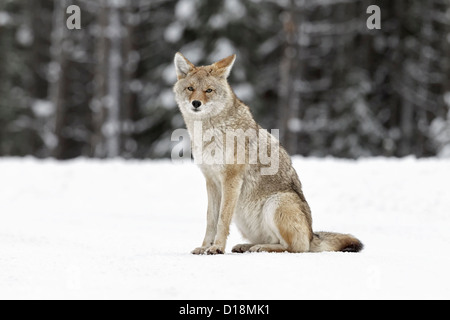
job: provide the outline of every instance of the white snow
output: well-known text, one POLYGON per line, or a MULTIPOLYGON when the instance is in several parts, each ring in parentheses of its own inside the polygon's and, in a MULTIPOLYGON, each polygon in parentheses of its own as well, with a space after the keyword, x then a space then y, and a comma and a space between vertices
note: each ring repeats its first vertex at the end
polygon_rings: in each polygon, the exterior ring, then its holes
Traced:
POLYGON ((196 9, 197 1, 187 0, 179 0, 176 5, 175 8, 175 15, 177 19, 182 20, 195 20, 197 17, 197 11, 196 9))
POLYGON ((440 159, 417 160, 410 158, 398 160, 378 158, 354 161, 296 158, 294 162, 304 186, 304 191, 313 211, 314 229, 354 234, 364 242, 365 250, 358 254, 345 253, 269 254, 230 254, 231 247, 242 241, 236 229, 232 229, 225 256, 194 256, 188 253, 201 243, 204 232, 207 200, 204 180, 199 170, 192 164, 173 164, 169 161, 108 161, 78 160, 61 163, 52 160, 18 159, 0 159, 0 298, 67 299, 71 298, 212 299, 335 299, 450 298, 450 214, 450 160, 440 159))
POLYGON ((5 26, 11 23, 12 19, 13 20, 9 14, 9 13, 2 11, 0 11, 0 26, 5 26))
POLYGON ((290 131, 293 132, 300 132, 302 129, 302 122, 300 119, 296 118, 291 118, 290 120, 289 118, 287 125, 290 131))
POLYGON ((254 96, 254 92, 253 87, 251 84, 247 83, 243 83, 239 85, 235 85, 233 89, 237 97, 241 100, 246 101, 251 100, 254 96))
POLYGON ((172 109, 176 108, 175 100, 173 91, 170 89, 166 89, 162 91, 159 98, 162 106, 168 109, 172 109))
POLYGON ((28 46, 31 45, 34 39, 34 36, 32 31, 28 26, 24 25, 22 25, 18 30, 16 34, 16 39, 18 42, 19 43, 24 46, 28 46))
POLYGON ((37 117, 49 117, 54 114, 55 109, 54 105, 51 101, 45 100, 36 99, 32 104, 31 107, 32 110, 37 117))
MULTIPOLYGON (((198 40, 197 40, 184 45, 179 51, 195 65, 197 65, 199 62, 204 56, 204 51, 203 44, 198 40)), ((171 63, 172 69, 172 73, 175 74, 173 71, 173 66, 171 63)))
POLYGON ((183 34, 184 28, 183 30, 183 25, 180 21, 175 21, 167 27, 164 33, 164 37, 166 41, 173 43, 174 43, 180 40, 183 34))
POLYGON ((444 95, 444 100, 447 106, 450 108, 450 92, 446 92, 444 95))
POLYGON ((214 50, 209 56, 209 60, 212 61, 218 61, 233 54, 237 53, 237 51, 231 41, 225 38, 220 38, 216 41, 214 50))
POLYGON ((247 12, 246 8, 242 3, 240 0, 229 0, 224 2, 224 9, 228 16, 232 17, 234 20, 238 20, 246 16, 247 12))
POLYGON ((172 62, 170 63, 162 69, 161 76, 165 83, 168 84, 172 85, 177 81, 176 72, 174 72, 174 65, 172 62))
POLYGON ((214 14, 216 15, 212 15, 208 21, 208 26, 214 29, 220 29, 225 27, 229 22, 227 16, 224 14, 214 14))

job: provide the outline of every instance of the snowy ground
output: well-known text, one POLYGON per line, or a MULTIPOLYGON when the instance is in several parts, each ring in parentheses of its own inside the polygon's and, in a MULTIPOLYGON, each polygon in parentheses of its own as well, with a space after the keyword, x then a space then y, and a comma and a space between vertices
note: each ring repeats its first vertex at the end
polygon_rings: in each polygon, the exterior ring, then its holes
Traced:
POLYGON ((365 250, 359 254, 344 253, 272 254, 230 254, 231 246, 242 241, 234 227, 228 243, 227 254, 219 256, 193 256, 188 253, 202 242, 205 226, 206 192, 202 175, 194 165, 175 165, 168 161, 150 161, 140 162, 79 160, 63 163, 25 159, 0 159, 0 298, 123 298, 158 299, 242 299, 389 298, 450 298, 450 160, 417 160, 410 158, 400 160, 370 159, 355 162, 330 159, 321 160, 297 158, 294 162, 304 186, 305 194, 313 210, 314 229, 352 233, 364 242, 365 250))

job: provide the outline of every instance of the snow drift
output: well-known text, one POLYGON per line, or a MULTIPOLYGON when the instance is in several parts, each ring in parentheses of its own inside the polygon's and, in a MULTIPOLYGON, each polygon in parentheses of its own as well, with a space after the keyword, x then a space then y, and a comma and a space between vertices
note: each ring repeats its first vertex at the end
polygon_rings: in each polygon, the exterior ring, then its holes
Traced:
POLYGON ((204 180, 200 171, 192 164, 173 164, 169 161, 105 161, 79 160, 67 162, 39 161, 32 159, 0 159, 0 298, 66 299, 70 298, 207 299, 333 299, 450 298, 450 247, 450 161, 437 159, 419 160, 408 158, 399 160, 378 158, 355 161, 295 158, 294 163, 303 184, 305 195, 312 209, 314 230, 350 233, 361 239, 365 246, 363 253, 251 254, 230 254, 231 247, 242 240, 236 229, 232 229, 225 256, 193 256, 188 253, 200 244, 204 236, 207 198, 204 180))

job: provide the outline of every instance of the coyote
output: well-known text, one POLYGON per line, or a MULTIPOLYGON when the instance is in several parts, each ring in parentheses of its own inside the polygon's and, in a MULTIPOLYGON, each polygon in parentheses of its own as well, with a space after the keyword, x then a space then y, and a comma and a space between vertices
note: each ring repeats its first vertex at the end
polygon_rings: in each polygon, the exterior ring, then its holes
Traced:
MULTIPOLYGON (((332 251, 357 252, 362 250, 363 244, 352 235, 326 232, 313 232, 311 211, 302 191, 302 187, 289 155, 282 147, 277 148, 278 140, 255 122, 248 106, 236 97, 227 80, 236 58, 235 54, 208 66, 195 66, 180 53, 176 53, 174 61, 178 80, 174 87, 175 97, 184 119, 191 138, 194 159, 202 157, 204 161, 223 153, 221 159, 227 159, 223 163, 207 161, 200 162, 199 166, 206 179, 208 199, 206 234, 202 246, 193 250, 192 254, 224 254, 232 218, 243 236, 250 243, 235 245, 231 251, 237 253, 250 252, 290 252, 294 253, 332 251), (227 131, 240 129, 244 132, 254 130, 257 139, 264 142, 270 155, 276 154, 277 168, 276 172, 271 174, 261 174, 262 170, 270 165, 259 160, 253 163, 246 161, 237 161, 237 149, 242 148, 248 153, 249 148, 255 145, 254 137, 238 139, 238 144, 228 149, 227 131), (195 128, 200 123, 202 128, 214 133, 214 137, 195 136, 195 128)), ((261 148, 261 142, 256 148, 261 148)))

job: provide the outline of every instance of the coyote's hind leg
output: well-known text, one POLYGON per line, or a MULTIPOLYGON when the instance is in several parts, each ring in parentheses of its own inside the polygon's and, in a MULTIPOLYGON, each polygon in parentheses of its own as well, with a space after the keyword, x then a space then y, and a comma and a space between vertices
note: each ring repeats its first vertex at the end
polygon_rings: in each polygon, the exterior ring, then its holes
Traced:
POLYGON ((273 234, 277 236, 280 244, 263 244, 251 248, 250 251, 255 252, 259 252, 263 251, 270 252, 281 252, 286 251, 295 253, 306 252, 310 252, 310 243, 312 239, 312 224, 308 205, 295 193, 289 192, 275 195, 268 199, 264 207, 264 213, 267 225, 272 229, 273 234))

